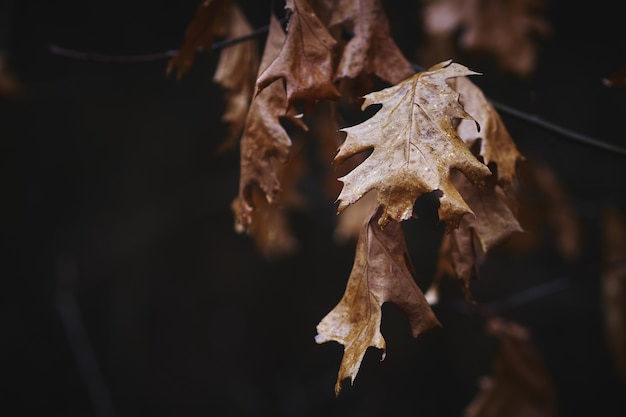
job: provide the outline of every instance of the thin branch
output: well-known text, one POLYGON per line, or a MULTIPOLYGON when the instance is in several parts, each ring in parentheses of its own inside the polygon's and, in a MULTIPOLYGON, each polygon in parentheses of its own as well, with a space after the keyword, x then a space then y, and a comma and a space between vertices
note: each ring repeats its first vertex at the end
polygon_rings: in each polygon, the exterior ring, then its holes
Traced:
MULTIPOLYGON (((511 107, 487 98, 496 109, 503 113, 527 123, 544 129, 561 137, 626 157, 626 149, 573 131, 511 107)), ((109 63, 133 63, 150 62, 168 59, 176 55, 179 50, 170 50, 158 53, 138 55, 110 55, 77 51, 50 43, 48 47, 49 52, 55 55, 81 60, 109 63)), ((211 45, 210 50, 217 50, 243 42, 266 33, 269 29, 269 25, 265 25, 254 30, 248 34, 236 38, 215 42, 211 45)), ((413 69, 420 72, 426 69, 412 62, 413 69)), ((283 24, 289 19, 284 18, 279 21, 283 24)), ((199 48, 200 52, 204 48, 199 48)))
MULTIPOLYGON (((48 43, 48 51, 55 55, 81 60, 109 63, 131 63, 154 62, 169 59, 177 54, 179 50, 170 50, 151 54, 129 55, 111 55, 96 53, 84 52, 62 47, 52 43, 48 43)), ((228 47, 257 37, 265 33, 269 30, 269 24, 256 29, 245 35, 235 38, 215 42, 210 46, 209 50, 213 51, 228 47)), ((204 48, 198 48, 198 51, 204 51, 204 48)), ((282 25, 285 19, 279 20, 282 25)))
POLYGON ((536 116, 531 115, 490 99, 489 100, 495 108, 501 112, 543 128, 556 134, 579 142, 588 145, 611 152, 624 156, 626 156, 626 149, 620 147, 609 143, 604 142, 562 127, 550 122, 543 120, 536 116))
POLYGON ((179 50, 170 50, 162 52, 150 54, 132 55, 110 55, 79 51, 59 46, 55 44, 49 43, 48 46, 48 51, 55 55, 79 60, 100 62, 103 63, 138 63, 159 61, 171 58, 177 54, 179 50))

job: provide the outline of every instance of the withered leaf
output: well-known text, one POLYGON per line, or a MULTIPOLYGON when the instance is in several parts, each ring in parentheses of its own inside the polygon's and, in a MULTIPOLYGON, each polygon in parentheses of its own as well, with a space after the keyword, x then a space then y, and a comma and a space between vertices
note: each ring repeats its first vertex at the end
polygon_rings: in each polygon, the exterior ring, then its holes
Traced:
POLYGON ((503 190, 496 184, 494 178, 489 178, 484 187, 479 190, 458 172, 453 172, 453 183, 473 211, 475 216, 464 216, 458 228, 450 232, 449 253, 444 252, 439 256, 448 256, 467 299, 472 299, 469 289, 470 281, 478 277, 478 268, 484 258, 491 249, 506 240, 515 232, 524 232, 508 204, 503 190))
POLYGON ((532 344, 528 330, 515 323, 505 321, 499 318, 492 318, 487 324, 487 330, 499 339, 499 349, 493 362, 491 376, 483 379, 480 385, 480 391, 465 410, 464 417, 554 417, 558 416, 557 409, 556 392, 552 378, 545 365, 539 353, 532 344))
POLYGON ((451 38, 456 36, 458 30, 462 31, 459 41, 461 49, 475 53, 486 53, 495 57, 500 67, 522 76, 528 76, 534 70, 537 53, 537 37, 550 35, 550 27, 546 20, 539 15, 545 7, 545 0, 537 0, 425 0, 423 10, 425 31, 427 35, 442 38, 451 38))
POLYGON ((626 219, 617 207, 611 205, 605 208, 603 215, 603 233, 604 265, 602 273, 602 305, 604 320, 604 329, 610 351, 618 373, 626 380, 626 219))
POLYGON ((390 302, 397 306, 407 315, 414 338, 435 327, 441 326, 413 277, 413 267, 410 261, 401 224, 395 221, 391 222, 383 230, 377 225, 382 212, 379 206, 363 225, 357 244, 354 263, 344 295, 336 307, 321 320, 317 327, 317 335, 315 339, 317 343, 336 341, 344 346, 344 353, 338 374, 335 391, 338 396, 343 380, 348 379, 352 382, 356 376, 367 349, 373 347, 383 350, 383 360, 385 354, 386 344, 380 330, 383 303, 390 302))
POLYGON ((440 201, 439 218, 450 228, 456 228, 462 216, 472 211, 452 184, 449 173, 452 168, 458 169, 477 185, 492 172, 473 155, 456 131, 454 122, 462 118, 473 119, 463 109, 459 101, 459 94, 445 82, 450 78, 478 74, 461 65, 447 60, 394 86, 366 95, 362 108, 375 104, 382 104, 382 108, 372 117, 360 124, 343 129, 348 134, 334 160, 340 162, 356 154, 373 148, 371 155, 351 172, 338 179, 344 183, 339 198, 338 212, 359 199, 367 192, 374 189, 378 191, 377 199, 384 209, 379 224, 384 227, 390 220, 406 220, 412 216, 414 203, 419 196, 439 189, 443 194, 440 201))
POLYGON ((278 79, 285 79, 287 98, 290 106, 300 101, 311 103, 317 100, 325 99, 338 100, 340 95, 333 83, 333 61, 332 50, 336 42, 315 14, 313 10, 306 0, 287 0, 285 8, 289 10, 291 14, 287 27, 287 36, 279 53, 270 65, 262 71, 257 79, 257 94, 278 79))
POLYGON ((235 230, 239 233, 245 233, 253 239, 256 249, 266 259, 272 261, 292 254, 298 249, 299 243, 291 228, 288 217, 288 211, 303 208, 307 202, 298 189, 299 182, 306 169, 305 163, 302 156, 301 147, 297 147, 290 152, 290 157, 288 162, 277 167, 277 176, 281 184, 281 191, 275 200, 269 203, 260 189, 255 187, 250 190, 250 199, 254 209, 250 214, 250 224, 241 223, 243 217, 239 211, 245 206, 240 202, 241 196, 236 197, 230 207, 234 213, 235 221, 235 230))
POLYGON ((514 180, 518 163, 525 159, 519 151, 497 111, 485 96, 481 89, 477 86, 467 77, 459 77, 455 81, 455 90, 460 93, 460 101, 466 111, 473 117, 480 127, 480 133, 477 128, 477 124, 467 120, 461 120, 457 129, 461 138, 470 146, 477 140, 480 140, 480 154, 483 158, 484 163, 488 165, 492 163, 496 165, 499 185, 506 191, 514 180))
POLYGON ((380 0, 340 0, 333 5, 329 26, 349 23, 353 25, 354 36, 350 39, 343 49, 335 76, 336 80, 347 78, 355 79, 361 76, 375 75, 391 84, 396 84, 409 77, 415 73, 410 63, 403 54, 391 36, 389 24, 387 17, 380 0))
POLYGON ((166 69, 168 76, 175 68, 177 71, 177 78, 180 79, 188 72, 196 57, 199 48, 209 49, 216 38, 225 36, 227 32, 228 16, 229 10, 228 6, 232 0, 200 0, 193 19, 187 27, 184 41, 176 54, 168 62, 166 69))
POLYGON ((580 257, 582 241, 582 227, 579 216, 572 204, 568 191, 552 168, 544 162, 535 159, 524 161, 518 168, 519 183, 515 185, 514 193, 516 197, 518 207, 517 216, 522 226, 529 233, 517 234, 505 244, 508 249, 518 253, 527 252, 544 243, 544 236, 552 239, 549 243, 553 245, 565 260, 572 261, 580 257))
MULTIPOLYGON (((286 117, 306 130, 306 126, 290 112, 284 87, 281 83, 273 83, 254 97, 250 107, 241 141, 239 199, 240 208, 236 211, 240 217, 239 222, 245 230, 252 221, 251 213, 254 207, 251 194, 252 187, 260 187, 268 202, 272 202, 281 188, 277 173, 279 166, 287 161, 292 143, 286 131, 280 123, 281 118, 286 117)), ((272 16, 268 35, 261 64, 261 71, 269 65, 277 54, 284 40, 285 35, 277 19, 272 16)))
MULTIPOLYGON (((227 104, 222 119, 229 127, 227 137, 219 148, 218 153, 234 147, 244 127, 250 103, 253 93, 259 66, 259 60, 256 40, 249 40, 221 49, 219 61, 213 79, 217 83, 226 89, 226 98, 227 104)), ((234 4, 228 10, 228 25, 227 39, 235 39, 250 33, 252 28, 238 6, 234 4)))

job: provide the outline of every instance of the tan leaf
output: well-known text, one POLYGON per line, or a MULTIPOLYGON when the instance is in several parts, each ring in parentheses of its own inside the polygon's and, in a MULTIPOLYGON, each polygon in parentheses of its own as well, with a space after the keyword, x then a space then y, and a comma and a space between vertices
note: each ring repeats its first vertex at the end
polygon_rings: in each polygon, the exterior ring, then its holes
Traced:
POLYGON ((216 38, 225 36, 227 32, 228 16, 228 6, 232 0, 201 0, 196 9, 194 17, 186 29, 185 38, 183 43, 176 54, 168 61, 166 72, 169 75, 175 68, 177 71, 177 78, 180 79, 186 74, 195 60, 199 47, 208 50, 216 38))
POLYGON ((348 281, 345 293, 336 307, 321 320, 317 327, 318 334, 315 339, 317 343, 336 341, 344 346, 344 352, 335 387, 336 395, 340 392, 342 382, 346 379, 353 381, 357 374, 367 349, 373 347, 383 350, 383 360, 385 354, 386 344, 380 330, 381 320, 381 307, 384 302, 391 302, 407 315, 414 338, 431 329, 442 324, 438 321, 413 278, 413 267, 410 261, 401 224, 393 221, 382 230, 377 223, 383 211, 378 207, 364 223, 358 240, 353 268, 348 281))
POLYGON ((400 50, 391 36, 389 24, 387 17, 380 0, 341 0, 335 3, 330 20, 330 26, 352 24, 354 35, 344 47, 335 75, 335 79, 349 78, 353 79, 363 76, 375 75, 391 84, 396 84, 409 77, 415 73, 410 63, 400 50))
POLYGON ((458 228, 451 231, 449 256, 457 277, 460 281, 463 292, 468 299, 472 299, 469 289, 470 281, 478 277, 478 268, 487 254, 492 248, 508 239, 514 232, 524 232, 516 217, 509 207, 503 190, 495 183, 495 178, 490 178, 482 189, 478 189, 459 173, 454 171, 453 183, 473 211, 476 217, 464 216, 458 228))
POLYGON ((483 158, 483 162, 488 165, 492 162, 497 168, 498 183, 506 192, 514 179, 518 163, 524 159, 513 140, 496 110, 483 93, 479 87, 466 77, 455 78, 455 90, 460 93, 460 101, 464 108, 476 121, 480 127, 480 133, 477 128, 477 124, 467 120, 461 120, 457 129, 461 138, 470 146, 477 140, 480 140, 480 154, 483 158))
POLYGON ((528 330, 518 324, 495 318, 488 321, 488 331, 499 339, 499 349, 493 362, 491 376, 483 379, 480 385, 480 391, 465 410, 464 417, 554 417, 558 415, 557 410, 556 391, 551 377, 540 355, 532 344, 528 330))
POLYGON ((297 102, 302 101, 309 103, 322 99, 338 100, 340 95, 333 83, 333 67, 332 50, 336 42, 315 14, 313 10, 306 0, 287 0, 285 8, 290 11, 291 16, 287 26, 287 36, 278 55, 268 67, 260 73, 256 84, 258 93, 278 79, 285 79, 288 103, 293 105, 297 102))
POLYGON ((457 36, 457 31, 461 31, 459 46, 464 50, 475 53, 486 53, 495 57, 499 66, 522 76, 529 76, 534 69, 537 53, 537 45, 536 38, 540 36, 546 37, 551 33, 549 23, 539 15, 545 8, 545 0, 441 0, 437 1, 425 0, 423 11, 425 32, 429 36, 450 38, 457 36))
POLYGON ((394 86, 366 95, 363 109, 372 104, 382 104, 382 108, 372 117, 360 124, 343 129, 347 134, 347 138, 341 146, 335 160, 340 162, 356 154, 373 148, 371 155, 355 169, 339 179, 344 183, 340 194, 338 212, 359 199, 370 190, 378 190, 377 199, 384 209, 379 224, 384 227, 390 220, 406 220, 412 216, 414 203, 418 197, 439 189, 443 194, 440 201, 439 218, 446 223, 449 229, 457 227, 462 216, 472 211, 452 184, 450 177, 450 169, 455 168, 461 171, 475 184, 480 184, 483 178, 491 174, 490 170, 474 156, 455 130, 454 122, 458 119, 465 118, 471 119, 458 102, 459 96, 445 81, 450 78, 478 74, 461 65, 446 61, 424 72, 419 73, 394 86))
MULTIPOLYGON (((244 127, 257 76, 259 65, 258 49, 256 40, 249 40, 221 49, 219 60, 213 80, 226 90, 226 110, 221 119, 229 126, 227 137, 219 148, 218 152, 234 148, 244 127)), ((235 39, 246 35, 252 32, 252 28, 238 6, 234 4, 229 8, 228 19, 228 31, 226 35, 226 39, 235 39)))
POLYGON ((604 247, 604 267, 602 273, 602 306, 604 318, 604 329, 610 351, 617 370, 623 379, 626 379, 626 220, 621 212, 615 206, 609 206, 604 210, 603 217, 604 247))
MULTIPOLYGON (((277 173, 281 164, 287 162, 292 142, 279 120, 285 116, 305 130, 306 126, 287 112, 288 106, 286 94, 282 83, 272 83, 260 93, 254 97, 249 110, 241 142, 239 198, 238 202, 241 206, 236 212, 240 216, 238 223, 246 230, 252 221, 251 213, 254 207, 251 193, 252 188, 258 186, 263 192, 267 201, 271 203, 281 188, 277 173)), ((285 35, 276 18, 272 16, 268 35, 261 64, 261 71, 271 62, 278 53, 283 42, 285 35)))

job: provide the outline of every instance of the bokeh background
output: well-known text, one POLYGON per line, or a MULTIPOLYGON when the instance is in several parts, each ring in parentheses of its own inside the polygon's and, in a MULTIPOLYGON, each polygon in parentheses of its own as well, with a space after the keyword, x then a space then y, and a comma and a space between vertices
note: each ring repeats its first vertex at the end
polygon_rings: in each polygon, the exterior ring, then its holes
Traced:
MULTIPOLYGON (((19 96, 0 96, 3 264, 0 297, 0 415, 7 416, 340 416, 460 416, 478 390, 478 378, 489 373, 498 341, 484 332, 484 319, 466 307, 455 282, 444 281, 441 302, 433 307, 444 327, 413 340, 404 316, 392 305, 383 306, 383 331, 388 347, 385 361, 376 350, 368 351, 356 381, 335 398, 333 388, 343 349, 337 343, 315 344, 315 325, 340 300, 352 265, 354 244, 333 241, 335 203, 322 191, 320 170, 310 170, 301 186, 309 204, 289 215, 299 246, 297 253, 272 262, 261 257, 248 237, 235 233, 230 203, 238 188, 238 152, 214 153, 226 131, 220 120, 224 105, 220 89, 211 81, 218 54, 200 54, 189 74, 180 81, 165 75, 166 60, 137 63, 107 63, 68 58, 50 53, 49 43, 81 51, 117 55, 156 53, 179 48, 197 1, 5 1, 0 2, 0 48, 22 88, 19 96)), ((502 316, 527 327, 555 382, 560 416, 624 416, 626 387, 616 370, 605 339, 600 283, 602 252, 601 214, 608 205, 626 209, 626 157, 560 136, 505 114, 503 119, 524 156, 550 166, 563 184, 580 219, 583 236, 581 256, 573 262, 562 258, 547 235, 539 246, 523 253, 497 249, 473 287, 478 302, 505 302, 502 316), (517 305, 505 304, 513 295, 547 283, 550 289, 517 305)), ((625 148, 626 87, 607 88, 600 81, 626 65, 622 15, 611 1, 571 2, 552 0, 545 13, 553 34, 541 40, 534 74, 524 79, 498 68, 490 57, 460 53, 457 60, 485 75, 472 78, 490 98, 582 134, 625 148)), ((440 228, 427 215, 406 225, 409 246, 423 289, 432 277, 440 228)), ((395 39, 408 58, 416 61, 422 39, 418 1, 385 1, 395 39)), ((255 28, 267 24, 271 7, 281 13, 283 2, 239 1, 255 28)), ((315 143, 307 143, 304 148, 316 159, 315 143)))

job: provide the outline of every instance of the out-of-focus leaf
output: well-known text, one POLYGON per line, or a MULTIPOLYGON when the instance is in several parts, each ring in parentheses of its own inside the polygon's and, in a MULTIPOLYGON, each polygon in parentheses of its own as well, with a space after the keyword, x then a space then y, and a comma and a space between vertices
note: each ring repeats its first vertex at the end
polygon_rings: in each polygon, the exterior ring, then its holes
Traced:
POLYGON ((351 27, 354 35, 343 48, 335 76, 336 81, 345 78, 355 79, 359 77, 375 75, 391 84, 396 84, 409 77, 415 73, 410 63, 400 50, 391 36, 389 24, 387 17, 380 0, 339 0, 332 5, 329 26, 342 25, 351 27))
POLYGON ((554 246, 563 258, 568 261, 573 261, 580 256, 582 231, 579 216, 572 204, 569 194, 561 181, 551 167, 538 160, 528 160, 520 164, 518 171, 519 180, 514 193, 516 197, 518 208, 516 214, 521 225, 527 233, 517 234, 504 244, 509 250, 520 253, 528 252, 545 243, 554 246), (549 241, 543 241, 547 237, 549 241))
POLYGON ((511 71, 521 76, 529 76, 534 70, 538 47, 537 38, 550 36, 551 31, 550 24, 540 15, 546 7, 545 0, 423 0, 424 30, 427 36, 426 45, 434 39, 436 44, 443 45, 445 53, 450 54, 449 40, 454 38, 460 30, 459 46, 467 52, 488 54, 494 57, 501 68, 511 71))
POLYGON ((604 252, 604 265, 602 273, 602 306, 604 318, 604 328, 609 348, 617 370, 621 377, 626 379, 626 220, 622 212, 615 206, 608 206, 603 212, 604 252))
POLYGON ((202 48, 208 50, 216 38, 225 36, 228 30, 228 25, 231 21, 228 18, 229 10, 229 6, 232 0, 201 0, 196 9, 195 15, 186 30, 184 41, 176 54, 168 61, 166 72, 168 75, 174 70, 176 70, 178 79, 182 78, 189 70, 195 60, 199 49, 202 48))
POLYGON ((465 410, 464 417, 557 417, 556 393, 553 381, 539 353, 532 344, 528 330, 517 324, 496 318, 490 320, 487 325, 487 331, 499 339, 499 349, 493 362, 491 376, 482 379, 479 392, 465 410))
MULTIPOLYGON (((213 79, 217 83, 226 89, 226 110, 221 118, 229 127, 227 136, 218 149, 218 153, 235 147, 244 126, 252 97, 259 66, 258 49, 256 40, 249 40, 221 49, 219 61, 213 79)), ((229 9, 228 18, 229 20, 226 39, 234 39, 248 34, 253 30, 238 6, 233 4, 229 9)))

